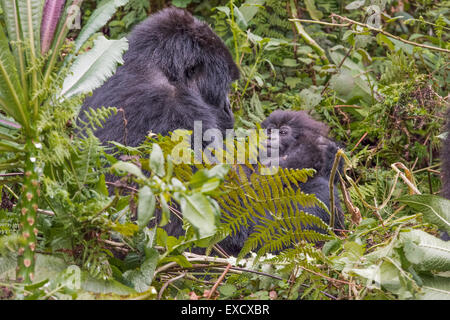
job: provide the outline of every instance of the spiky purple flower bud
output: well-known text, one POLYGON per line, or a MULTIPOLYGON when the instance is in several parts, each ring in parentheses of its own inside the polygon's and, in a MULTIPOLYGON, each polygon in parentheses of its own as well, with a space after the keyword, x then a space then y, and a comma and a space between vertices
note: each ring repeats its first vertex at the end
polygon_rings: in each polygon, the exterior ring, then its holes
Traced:
POLYGON ((53 40, 54 34, 56 29, 63 10, 65 4, 65 0, 46 0, 45 2, 42 19, 41 28, 41 53, 44 54, 49 50, 53 40))

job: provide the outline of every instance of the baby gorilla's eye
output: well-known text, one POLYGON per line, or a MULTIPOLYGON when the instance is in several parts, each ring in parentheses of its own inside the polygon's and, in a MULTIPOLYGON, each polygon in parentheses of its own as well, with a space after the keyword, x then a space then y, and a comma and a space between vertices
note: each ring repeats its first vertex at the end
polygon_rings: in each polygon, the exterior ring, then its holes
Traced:
POLYGON ((288 134, 288 130, 286 129, 280 129, 279 133, 282 135, 287 135, 288 134))

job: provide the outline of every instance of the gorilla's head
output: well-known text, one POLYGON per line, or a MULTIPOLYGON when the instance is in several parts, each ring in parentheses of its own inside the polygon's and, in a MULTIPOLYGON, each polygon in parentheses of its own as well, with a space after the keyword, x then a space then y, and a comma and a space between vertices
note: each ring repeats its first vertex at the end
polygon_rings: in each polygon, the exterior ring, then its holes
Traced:
POLYGON ((206 104, 215 107, 215 111, 219 117, 219 124, 228 128, 233 128, 234 121, 228 98, 228 94, 231 82, 239 78, 239 71, 224 43, 211 29, 207 24, 198 20, 185 10, 174 8, 168 8, 158 12, 135 28, 129 37, 130 50, 124 56, 125 64, 142 69, 135 72, 148 74, 148 79, 153 82, 152 87, 158 82, 164 84, 165 88, 170 87, 174 95, 180 95, 197 93, 206 104))
POLYGON ((309 143, 313 144, 318 142, 321 143, 328 134, 329 128, 324 124, 313 119, 303 111, 289 111, 277 110, 273 112, 262 122, 261 127, 267 130, 269 135, 273 129, 278 129, 279 131, 278 141, 272 141, 272 144, 276 143, 279 147, 280 155, 284 155, 288 148, 294 146, 298 146, 300 142, 305 144, 309 143))

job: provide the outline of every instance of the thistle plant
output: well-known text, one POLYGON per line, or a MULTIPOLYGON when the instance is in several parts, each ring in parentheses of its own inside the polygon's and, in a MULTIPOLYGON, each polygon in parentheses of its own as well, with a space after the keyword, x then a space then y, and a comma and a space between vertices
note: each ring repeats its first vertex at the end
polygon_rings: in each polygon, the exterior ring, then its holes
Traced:
POLYGON ((39 230, 36 227, 38 209, 38 199, 40 195, 40 183, 45 163, 42 159, 42 143, 45 139, 45 135, 53 132, 42 132, 39 123, 56 104, 63 104, 70 98, 79 97, 95 89, 113 73, 127 47, 126 39, 108 40, 102 36, 90 51, 97 52, 95 60, 83 54, 75 55, 92 35, 110 19, 117 7, 126 4, 128 0, 112 0, 103 1, 92 15, 85 28, 79 32, 83 37, 75 43, 76 49, 70 54, 62 56, 61 52, 68 32, 80 11, 73 9, 81 6, 82 0, 1 0, 4 22, 0 28, 0 151, 7 155, 0 163, 0 170, 17 172, 20 179, 0 179, 0 185, 19 180, 22 190, 17 207, 20 214, 20 228, 21 240, 18 253, 16 279, 30 284, 34 277, 36 241, 39 230), (77 64, 77 70, 69 68, 72 63, 77 64), (59 88, 63 81, 63 91, 59 88))

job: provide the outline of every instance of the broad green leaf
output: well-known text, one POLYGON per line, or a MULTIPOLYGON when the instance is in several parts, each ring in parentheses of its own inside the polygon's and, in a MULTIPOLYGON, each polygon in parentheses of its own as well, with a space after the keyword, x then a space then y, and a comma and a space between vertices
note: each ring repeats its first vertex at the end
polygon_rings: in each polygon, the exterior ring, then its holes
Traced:
POLYGON ((361 56, 364 62, 364 63, 369 64, 372 62, 372 58, 368 52, 364 49, 363 48, 359 48, 358 50, 357 48, 357 51, 361 56))
POLYGON ((293 89, 299 84, 302 82, 302 79, 297 77, 286 77, 285 80, 286 84, 292 89, 293 89))
POLYGON ((144 249, 145 254, 146 252, 146 257, 150 257, 153 253, 152 249, 153 249, 156 236, 156 227, 154 228, 147 228, 143 230, 144 235, 146 240, 144 242, 145 246, 144 249))
POLYGON ((75 42, 75 52, 78 52, 83 45, 93 34, 107 23, 115 13, 118 7, 126 5, 130 0, 104 0, 98 5, 83 28, 80 32, 75 42))
POLYGON ((367 0, 356 0, 358 1, 354 1, 349 4, 344 8, 347 10, 352 10, 357 9, 364 5, 366 1, 367 0))
POLYGON ((229 170, 229 165, 217 165, 210 169, 202 169, 197 171, 192 177, 189 183, 192 188, 198 188, 205 184, 209 183, 216 184, 216 180, 219 184, 221 180, 225 178, 229 170))
POLYGON ((256 15, 259 9, 265 4, 266 0, 246 0, 239 8, 240 13, 241 13, 245 20, 245 21, 250 22, 252 18, 256 15))
POLYGON ((234 5, 233 4, 234 8, 234 13, 236 21, 236 23, 244 27, 245 28, 247 28, 248 24, 248 22, 244 16, 239 9, 234 5))
POLYGON ((207 197, 200 193, 196 193, 192 195, 184 195, 180 200, 180 204, 182 213, 184 218, 185 218, 192 224, 200 238, 205 238, 213 235, 216 231, 216 218, 215 209, 209 201, 207 197))
POLYGON ((412 230, 408 232, 401 233, 400 238, 404 244, 403 248, 406 258, 420 270, 429 271, 433 270, 438 271, 450 271, 450 243, 439 239, 421 230, 412 230))
POLYGON ((323 255, 328 255, 333 252, 342 247, 342 240, 338 239, 334 239, 325 243, 322 249, 322 252, 325 254, 323 255))
POLYGON ((298 61, 297 63, 296 59, 289 58, 285 58, 284 60, 283 58, 283 66, 292 67, 297 67, 298 65, 298 61))
POLYGON ((108 190, 106 183, 105 175, 103 174, 102 174, 99 179, 96 185, 95 190, 100 194, 105 195, 103 196, 107 196, 109 195, 108 190))
MULTIPOLYGON (((332 76, 330 83, 330 87, 336 91, 340 97, 343 97, 348 98, 351 93, 355 87, 355 80, 350 71, 346 69, 342 69, 339 73, 332 76)), ((308 89, 303 89, 306 90, 308 89)))
POLYGON ((131 163, 127 162, 118 161, 118 162, 114 164, 111 168, 111 170, 122 172, 127 174, 131 174, 137 177, 137 178, 144 179, 146 178, 144 174, 142 172, 140 168, 135 165, 131 163))
POLYGON ((163 152, 160 146, 156 143, 154 143, 153 146, 150 156, 150 168, 154 173, 160 177, 163 177, 165 174, 165 161, 163 152))
POLYGON ((434 224, 446 232, 450 232, 450 200, 434 195, 413 195, 409 196, 405 196, 397 200, 406 204, 416 210, 423 213, 425 220, 430 223, 434 224))
POLYGON ((399 295, 399 299, 409 299, 413 297, 413 293, 410 291, 415 281, 400 269, 400 261, 391 260, 389 261, 384 261, 381 265, 379 272, 379 278, 381 286, 385 289, 390 291, 395 294, 399 295))
POLYGON ((156 201, 155 197, 152 191, 148 186, 144 186, 139 190, 138 213, 138 219, 137 223, 140 229, 145 228, 154 214, 156 201))
POLYGON ((374 265, 370 265, 366 267, 368 268, 352 268, 348 269, 348 272, 351 272, 367 280, 366 281, 365 286, 366 286, 371 289, 380 289, 381 283, 380 274, 381 276, 381 270, 380 266, 374 265))
POLYGON ((130 270, 124 273, 123 277, 133 285, 134 289, 138 292, 144 292, 149 290, 153 279, 156 268, 159 258, 159 253, 155 249, 151 249, 150 255, 144 262, 139 269, 134 270, 130 270))
POLYGON ((422 277, 423 283, 422 288, 422 294, 418 296, 420 300, 450 300, 450 277, 441 277, 437 276, 429 277, 422 277))
POLYGON ((164 260, 160 263, 175 262, 179 265, 184 268, 192 268, 192 263, 189 262, 185 256, 181 255, 176 255, 178 256, 171 256, 164 258, 164 260))
POLYGON ((210 177, 218 177, 216 178, 224 179, 228 173, 230 169, 230 166, 226 164, 219 164, 221 165, 217 165, 210 169, 208 169, 208 173, 210 177))
MULTIPOLYGON (((81 288, 86 291, 98 294, 108 294, 129 295, 136 294, 135 290, 123 284, 116 280, 112 279, 106 280, 94 278, 84 271, 81 275, 81 288)), ((94 298, 98 299, 98 295, 94 298)))
POLYGON ((304 2, 306 6, 306 8, 309 14, 313 20, 320 20, 322 17, 323 19, 323 13, 319 10, 317 9, 315 4, 315 0, 305 0, 304 2))
POLYGON ((220 286, 219 290, 221 294, 225 296, 226 297, 232 296, 236 291, 236 287, 234 285, 230 284, 225 284, 221 286, 220 286))
POLYGON ((70 265, 62 272, 58 274, 54 280, 52 278, 52 283, 56 284, 58 286, 63 286, 71 290, 77 290, 81 289, 81 270, 78 266, 74 265, 70 265))
POLYGON ((164 195, 161 194, 160 196, 161 214, 161 218, 159 224, 159 226, 163 226, 167 224, 169 222, 170 216, 170 210, 164 195))
POLYGON ((231 16, 230 15, 230 8, 226 6, 218 6, 220 7, 216 7, 215 9, 222 12, 226 14, 227 17, 231 16))
MULTIPOLYGON (((367 102, 372 103, 372 91, 369 83, 373 85, 373 91, 375 95, 378 89, 375 80, 369 74, 366 67, 365 67, 360 63, 355 63, 352 59, 348 58, 344 60, 344 62, 340 71, 340 74, 345 75, 346 79, 337 79, 334 77, 334 82, 329 85, 335 84, 344 94, 347 92, 348 96, 341 97, 345 100, 347 100, 353 97, 358 96, 362 97, 367 102), (345 85, 353 85, 352 89, 345 88, 345 85), (350 75, 354 80, 350 80, 350 75), (344 80, 344 85, 342 80, 344 80)), ((330 49, 329 53, 334 63, 338 65, 341 63, 345 56, 342 52, 338 52, 337 47, 330 49)))
POLYGON ((188 4, 189 4, 193 1, 191 0, 172 0, 171 4, 174 6, 181 8, 186 8, 188 4))
POLYGON ((95 40, 93 48, 87 52, 77 57, 70 69, 71 73, 65 80, 63 86, 60 96, 65 98, 69 98, 75 95, 88 93, 101 86, 105 80, 112 76, 116 69, 118 64, 123 64, 122 54, 128 49, 128 42, 126 38, 115 40, 109 40, 101 36, 95 40))
POLYGON ((313 108, 319 104, 322 100, 322 96, 318 90, 314 90, 314 87, 311 87, 307 89, 306 88, 302 90, 299 94, 302 100, 305 109, 309 110, 313 108))
POLYGON ((395 47, 391 40, 388 37, 381 33, 378 33, 376 37, 376 39, 379 45, 381 45, 385 44, 389 49, 389 50, 394 51, 395 47))
POLYGON ((189 182, 190 186, 195 189, 196 188, 200 187, 201 185, 205 183, 210 179, 210 175, 208 174, 208 170, 204 169, 200 169, 202 170, 198 170, 191 178, 189 182))
POLYGON ((200 192, 203 193, 207 193, 211 192, 215 190, 220 186, 222 180, 215 178, 208 180, 208 182, 204 183, 201 188, 200 192))

